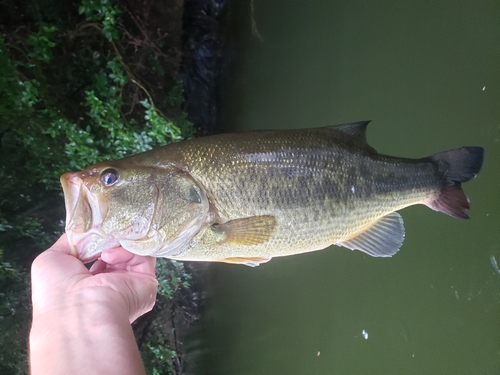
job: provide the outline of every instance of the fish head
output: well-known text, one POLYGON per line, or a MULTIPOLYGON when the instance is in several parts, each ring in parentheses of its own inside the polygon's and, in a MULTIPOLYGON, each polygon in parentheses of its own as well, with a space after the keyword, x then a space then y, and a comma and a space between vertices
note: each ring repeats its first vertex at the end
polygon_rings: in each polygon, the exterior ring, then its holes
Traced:
POLYGON ((122 160, 96 164, 82 171, 65 173, 60 178, 64 193, 66 210, 66 231, 72 254, 85 262, 97 259, 103 250, 121 246, 133 253, 141 255, 162 256, 177 255, 201 228, 207 218, 209 204, 205 193, 188 173, 174 167, 155 167, 136 165, 122 160))

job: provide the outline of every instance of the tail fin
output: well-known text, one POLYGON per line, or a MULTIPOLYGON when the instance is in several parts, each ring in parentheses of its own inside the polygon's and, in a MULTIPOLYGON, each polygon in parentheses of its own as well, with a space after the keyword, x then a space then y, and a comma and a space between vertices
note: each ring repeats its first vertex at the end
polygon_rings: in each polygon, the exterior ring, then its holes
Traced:
POLYGON ((470 208, 468 198, 461 188, 461 184, 470 180, 475 177, 480 170, 483 162, 484 149, 480 147, 464 147, 452 150, 436 154, 428 158, 436 167, 443 180, 441 189, 435 200, 431 202, 428 206, 433 209, 447 214, 457 218, 468 219, 469 217, 464 211, 470 208))

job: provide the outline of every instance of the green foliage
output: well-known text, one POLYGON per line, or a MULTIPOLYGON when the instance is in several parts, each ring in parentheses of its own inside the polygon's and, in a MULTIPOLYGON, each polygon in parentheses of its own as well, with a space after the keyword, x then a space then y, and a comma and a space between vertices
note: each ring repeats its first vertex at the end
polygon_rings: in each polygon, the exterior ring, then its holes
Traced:
POLYGON ((165 143, 169 142, 169 139, 176 140, 181 140, 181 130, 170 121, 165 120, 164 118, 160 116, 156 110, 152 107, 149 101, 146 99, 140 102, 146 110, 145 111, 145 119, 147 123, 147 129, 146 133, 148 137, 158 137, 160 142, 165 143))
POLYGON ((45 26, 40 26, 39 31, 28 36, 27 43, 31 48, 31 52, 28 53, 28 56, 32 64, 38 61, 43 62, 49 62, 52 58, 52 50, 57 44, 50 39, 56 30, 54 26, 49 27, 45 26))
POLYGON ((2 260, 2 254, 0 250, 0 332, 3 332, 0 336, 0 374, 21 374, 25 373, 26 361, 26 345, 25 338, 27 337, 29 326, 26 322, 28 321, 30 312, 25 306, 29 306, 29 285, 28 274, 21 269, 15 267, 9 263, 2 260))
POLYGON ((116 28, 117 23, 116 18, 121 12, 120 8, 115 5, 113 6, 108 0, 83 0, 81 5, 78 9, 79 14, 84 15, 88 21, 96 22, 102 24, 102 31, 105 37, 110 41, 114 39, 118 39, 118 31, 116 28))
POLYGON ((175 371, 174 361, 177 355, 177 352, 169 347, 170 341, 157 329, 152 330, 153 334, 149 342, 146 343, 146 350, 142 349, 141 354, 148 374, 157 375, 173 374, 175 371))
POLYGON ((158 294, 169 300, 173 298, 174 294, 178 289, 183 288, 188 289, 190 285, 191 275, 186 271, 182 262, 160 258, 157 261, 156 271, 159 284, 158 287, 158 294))
MULTIPOLYGON (((173 115, 170 120, 162 116, 143 85, 135 81, 130 70, 109 40, 109 35, 118 35, 116 24, 120 9, 106 1, 84 0, 78 11, 86 16, 87 26, 97 24, 97 30, 102 30, 101 34, 93 35, 89 42, 75 51, 74 39, 66 38, 71 32, 44 25, 20 40, 12 40, 8 43, 0 38, 0 89, 1 145, 0 177, 7 183, 0 185, 0 217, 16 231, 14 213, 25 212, 36 202, 41 201, 46 191, 59 188, 59 176, 66 171, 81 169, 100 160, 120 158, 128 154, 137 153, 181 139, 181 127, 188 136, 192 127, 179 109, 182 96, 177 84, 164 94, 167 99, 166 107, 173 115), (53 50, 61 54, 61 50, 72 49, 71 55, 55 56, 53 50), (171 119, 178 119, 179 126, 171 119), (23 53, 17 53, 20 45, 23 53), (124 97, 124 92, 133 96, 124 97), (89 51, 88 44, 94 47, 89 51)), ((33 234, 41 224, 24 216, 22 221, 33 224, 33 234)), ((13 237, 22 238, 25 234, 25 229, 13 237)))
MULTIPOLYGON (((12 7, 10 19, 18 21, 0 37, 0 216, 0 298, 0 374, 26 374, 26 340, 29 323, 29 293, 27 268, 36 254, 47 247, 63 230, 64 209, 58 177, 64 172, 81 169, 99 161, 119 158, 193 136, 193 127, 182 111, 182 86, 178 83, 176 65, 179 55, 155 29, 151 34, 136 25, 130 11, 124 11, 124 3, 101 0, 83 0, 77 10, 72 3, 53 3, 54 11, 45 10, 43 1, 32 3, 21 16, 12 7), (154 40, 156 34, 162 39, 161 43, 154 40)), ((158 274, 169 280, 161 286, 162 300, 174 298, 177 289, 189 287, 189 276, 180 264, 159 261, 158 274)), ((146 347, 151 358, 151 373, 168 373, 172 355, 166 336, 161 330, 150 337, 146 347)), ((9 10, 4 1, 0 1, 3 10, 9 10)))
POLYGON ((156 271, 158 282, 157 308, 160 307, 162 315, 153 321, 150 329, 146 337, 146 343, 140 348, 142 357, 148 374, 159 375, 163 375, 175 373, 175 363, 179 361, 179 354, 175 348, 176 337, 173 322, 172 304, 175 303, 176 296, 183 293, 191 287, 190 283, 192 279, 192 275, 184 268, 184 263, 161 258, 157 260, 156 271), (169 316, 167 316, 168 312, 166 307, 171 310, 169 316))

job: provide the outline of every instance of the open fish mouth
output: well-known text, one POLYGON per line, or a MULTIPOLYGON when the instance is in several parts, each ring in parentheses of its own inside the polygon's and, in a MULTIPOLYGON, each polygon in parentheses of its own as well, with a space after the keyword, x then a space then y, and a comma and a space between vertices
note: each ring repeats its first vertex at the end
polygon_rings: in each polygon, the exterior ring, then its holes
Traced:
POLYGON ((99 255, 103 250, 114 247, 119 246, 118 241, 111 237, 105 237, 101 231, 102 224, 107 214, 108 206, 106 202, 88 189, 82 177, 82 172, 76 173, 69 172, 62 175, 60 180, 62 185, 65 199, 66 215, 66 230, 71 254, 85 262, 97 259, 99 255))

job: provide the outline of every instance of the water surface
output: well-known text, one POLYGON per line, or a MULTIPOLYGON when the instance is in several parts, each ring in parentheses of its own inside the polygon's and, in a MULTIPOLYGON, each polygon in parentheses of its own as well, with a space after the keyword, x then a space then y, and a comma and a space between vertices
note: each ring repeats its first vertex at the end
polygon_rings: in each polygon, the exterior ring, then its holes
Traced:
POLYGON ((374 259, 362 253, 334 247, 318 252, 276 259, 257 268, 220 264, 211 264, 207 272, 207 305, 197 344, 203 349, 196 367, 199 374, 500 374, 500 149, 500 3, 496 1, 285 1, 253 0, 253 9, 247 1, 233 2, 227 28, 233 62, 226 77, 222 115, 225 130, 315 127, 371 119, 367 141, 381 153, 406 157, 420 157, 466 145, 483 146, 486 150, 484 167, 478 178, 464 185, 472 203, 471 220, 458 220, 420 206, 401 211, 406 227, 406 239, 400 252, 391 259, 374 259))

